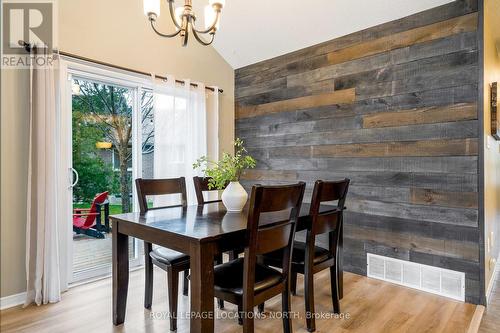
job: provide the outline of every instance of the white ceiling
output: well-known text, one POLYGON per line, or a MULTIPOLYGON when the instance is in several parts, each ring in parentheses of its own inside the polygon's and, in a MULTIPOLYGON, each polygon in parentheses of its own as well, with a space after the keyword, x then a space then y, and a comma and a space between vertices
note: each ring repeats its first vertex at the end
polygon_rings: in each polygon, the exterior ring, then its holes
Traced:
MULTIPOLYGON (((376 25, 403 17, 453 1, 454 0, 226 0, 226 4, 223 10, 220 29, 216 36, 214 47, 234 69, 278 56, 376 25)), ((195 9, 207 4, 209 0, 194 0, 195 9)))

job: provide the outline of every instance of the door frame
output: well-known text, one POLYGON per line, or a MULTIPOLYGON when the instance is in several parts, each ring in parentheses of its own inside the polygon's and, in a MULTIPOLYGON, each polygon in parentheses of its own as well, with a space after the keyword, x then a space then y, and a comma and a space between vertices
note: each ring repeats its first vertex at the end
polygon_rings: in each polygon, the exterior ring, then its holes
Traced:
MULTIPOLYGON (((60 66, 61 98, 61 136, 62 152, 61 161, 64 166, 63 170, 67 170, 68 174, 60 178, 68 185, 62 185, 67 189, 65 199, 61 201, 61 208, 67 218, 61 221, 61 231, 67 235, 67 257, 68 270, 67 277, 69 284, 78 284, 85 280, 103 277, 111 274, 111 262, 108 267, 104 267, 83 272, 73 275, 73 231, 71 225, 66 221, 72 221, 73 199, 72 191, 73 175, 71 169, 73 165, 72 156, 72 77, 78 77, 84 79, 127 88, 133 90, 132 133, 132 181, 142 175, 141 132, 141 125, 140 94, 141 90, 152 90, 153 84, 152 80, 145 79, 143 76, 133 75, 120 70, 64 56, 61 56, 60 66)), ((130 261, 131 269, 143 265, 145 259, 140 253, 140 242, 135 238, 134 243, 136 257, 130 261)), ((137 194, 132 182, 132 211, 138 211, 137 194)))

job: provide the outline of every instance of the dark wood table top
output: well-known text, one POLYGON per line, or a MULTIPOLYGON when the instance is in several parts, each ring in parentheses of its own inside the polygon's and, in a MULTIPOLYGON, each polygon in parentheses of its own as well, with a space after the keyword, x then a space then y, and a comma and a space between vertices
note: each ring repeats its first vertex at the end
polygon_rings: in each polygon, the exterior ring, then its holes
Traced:
MULTIPOLYGON (((166 208, 148 211, 144 216, 137 212, 113 215, 109 218, 119 221, 122 224, 128 224, 141 225, 146 228, 150 228, 154 231, 179 235, 186 239, 194 241, 202 241, 213 240, 219 237, 226 236, 246 230, 247 220, 247 207, 240 213, 229 213, 222 203, 211 203, 201 206, 195 206, 166 208)), ((297 229, 302 230, 306 228, 309 216, 310 203, 303 203, 301 209, 297 229)), ((335 209, 337 207, 325 205, 321 210, 323 211, 335 209)), ((268 217, 275 221, 278 214, 268 217)))

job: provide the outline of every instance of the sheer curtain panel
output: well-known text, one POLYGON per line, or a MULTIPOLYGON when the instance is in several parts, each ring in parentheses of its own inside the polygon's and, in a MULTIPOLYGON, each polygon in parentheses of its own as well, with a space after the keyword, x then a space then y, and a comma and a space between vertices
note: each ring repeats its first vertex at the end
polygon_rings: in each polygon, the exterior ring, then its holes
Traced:
MULTIPOLYGON (((201 174, 200 170, 193 170, 192 164, 200 157, 208 154, 207 133, 207 114, 205 86, 199 82, 196 87, 192 87, 188 79, 183 86, 176 86, 174 77, 169 77, 168 84, 154 85, 154 129, 155 133, 154 140, 154 178, 166 178, 185 177, 188 201, 189 205, 196 204, 196 197, 192 180, 193 176, 201 174)), ((165 205, 179 203, 178 198, 156 197, 154 205, 165 205)))
MULTIPOLYGON (((39 66, 35 60, 30 70, 30 110, 28 180, 27 196, 26 259, 27 289, 26 305, 34 302, 38 305, 56 302, 60 300, 61 294, 67 287, 67 235, 59 223, 64 223, 61 211, 61 187, 64 182, 66 173, 62 169, 61 161, 60 84, 58 67, 60 62, 56 59, 51 66, 39 66)), ((42 51, 33 48, 33 56, 39 56, 42 51)))

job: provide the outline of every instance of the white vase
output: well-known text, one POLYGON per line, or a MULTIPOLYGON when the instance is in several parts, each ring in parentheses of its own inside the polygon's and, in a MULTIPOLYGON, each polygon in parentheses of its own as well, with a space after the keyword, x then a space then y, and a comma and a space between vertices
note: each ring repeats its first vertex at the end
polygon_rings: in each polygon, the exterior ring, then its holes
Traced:
POLYGON ((238 181, 231 181, 225 189, 222 194, 222 201, 228 212, 241 212, 246 203, 248 198, 248 194, 238 181))

